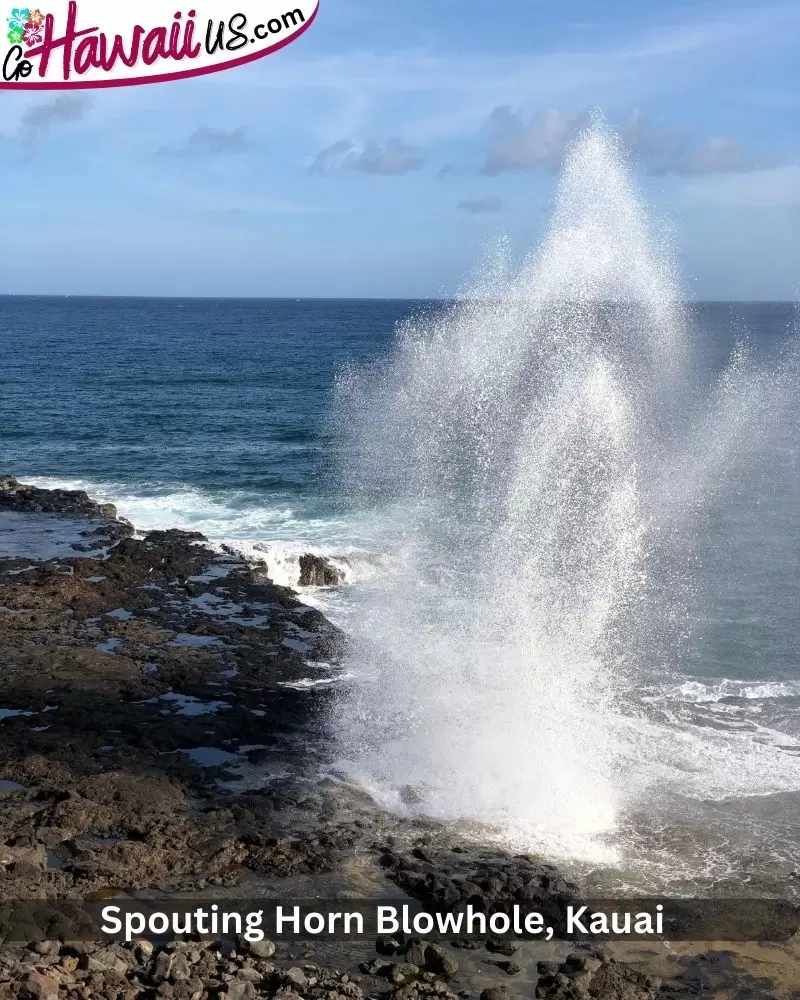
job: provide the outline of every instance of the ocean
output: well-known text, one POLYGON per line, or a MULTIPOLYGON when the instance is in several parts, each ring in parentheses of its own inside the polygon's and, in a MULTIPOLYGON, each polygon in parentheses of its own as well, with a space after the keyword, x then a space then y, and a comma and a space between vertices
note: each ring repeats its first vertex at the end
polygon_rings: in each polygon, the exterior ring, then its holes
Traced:
MULTIPOLYGON (((346 629, 356 627, 360 590, 375 592, 376 581, 393 572, 401 537, 392 533, 392 496, 355 487, 341 469, 353 464, 347 450, 359 446, 347 429, 347 371, 378 365, 392 353, 398 325, 411 318, 423 327, 449 311, 449 303, 363 300, 260 300, 2 297, 3 364, 0 373, 0 470, 37 485, 82 489, 98 500, 111 501, 140 529, 175 527, 195 530, 265 562, 276 581, 296 585, 298 555, 311 551, 331 557, 347 575, 343 587, 304 594, 346 629)), ((689 891, 698 886, 732 894, 745 882, 754 890, 781 892, 798 863, 800 768, 800 471, 795 401, 770 430, 740 443, 745 460, 724 478, 678 559, 690 572, 666 575, 661 587, 682 587, 681 614, 668 649, 654 640, 640 647, 644 666, 615 689, 628 701, 626 726, 637 720, 637 741, 648 741, 653 781, 669 788, 658 800, 644 792, 604 841, 628 844, 611 859, 574 848, 576 864, 599 883, 634 889, 689 891)), ((699 303, 686 306, 695 384, 710 385, 743 336, 757 358, 771 358, 797 326, 795 305, 779 303, 699 303)), ((544 826, 537 846, 567 856, 571 846, 550 843, 544 826)), ((672 545, 653 571, 676 558, 672 545)))
POLYGON ((2 298, 5 342, 12 347, 3 376, 2 448, 4 465, 37 482, 67 483, 118 503, 120 511, 142 529, 169 526, 201 531, 211 538, 268 548, 278 577, 285 557, 289 563, 280 582, 295 583, 298 551, 345 552, 369 542, 352 510, 331 484, 330 471, 337 444, 326 424, 329 396, 336 373, 349 362, 370 360, 385 351, 398 321, 424 304, 402 301, 207 300, 40 298, 2 298))

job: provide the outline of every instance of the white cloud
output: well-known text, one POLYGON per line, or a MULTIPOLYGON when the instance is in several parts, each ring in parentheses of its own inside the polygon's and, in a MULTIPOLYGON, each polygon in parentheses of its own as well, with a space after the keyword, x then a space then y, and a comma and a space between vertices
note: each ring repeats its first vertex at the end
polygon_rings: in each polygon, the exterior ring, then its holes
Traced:
POLYGON ((340 170, 349 170, 369 174, 389 176, 398 176, 420 169, 424 161, 417 151, 396 139, 390 139, 383 146, 374 142, 370 142, 360 148, 354 143, 348 140, 338 140, 317 154, 310 168, 311 173, 324 174, 340 170))
MULTIPOLYGON (((690 130, 683 128, 656 128, 651 125, 638 108, 618 128, 624 144, 632 149, 643 169, 654 174, 700 175, 751 171, 769 165, 765 159, 749 151, 737 140, 723 136, 700 140, 690 130)), ((558 109, 550 109, 534 116, 528 121, 505 105, 494 109, 486 122, 490 137, 484 172, 491 175, 511 171, 559 168, 570 146, 589 119, 589 114, 580 115, 558 109)))

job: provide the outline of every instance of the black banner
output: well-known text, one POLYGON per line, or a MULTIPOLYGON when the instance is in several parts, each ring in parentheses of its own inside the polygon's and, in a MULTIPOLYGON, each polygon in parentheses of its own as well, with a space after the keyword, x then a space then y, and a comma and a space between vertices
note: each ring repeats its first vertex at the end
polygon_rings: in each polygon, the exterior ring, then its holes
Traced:
POLYGON ((158 942, 183 938, 205 940, 243 939, 251 942, 263 940, 368 939, 380 936, 438 939, 504 937, 534 940, 565 940, 597 942, 620 940, 696 940, 780 942, 790 939, 800 928, 800 907, 787 901, 771 900, 646 899, 549 902, 542 911, 521 907, 485 912, 468 906, 446 911, 428 910, 421 903, 408 900, 329 900, 299 901, 250 898, 213 899, 163 898, 134 899, 127 897, 102 900, 6 901, 0 904, 0 943, 25 944, 41 940, 120 942, 146 938, 158 942))

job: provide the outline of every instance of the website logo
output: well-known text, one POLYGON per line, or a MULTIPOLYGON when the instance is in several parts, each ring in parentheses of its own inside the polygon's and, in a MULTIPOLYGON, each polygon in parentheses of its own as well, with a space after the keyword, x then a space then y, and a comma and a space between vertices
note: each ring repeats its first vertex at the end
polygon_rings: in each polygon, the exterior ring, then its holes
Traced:
POLYGON ((0 20, 0 89, 74 89, 137 85, 167 81, 225 70, 263 57, 282 48, 300 36, 314 21, 320 0, 189 0, 182 8, 177 0, 139 0, 135 5, 107 0, 47 0, 47 7, 13 7, 7 16, 5 33, 0 20))

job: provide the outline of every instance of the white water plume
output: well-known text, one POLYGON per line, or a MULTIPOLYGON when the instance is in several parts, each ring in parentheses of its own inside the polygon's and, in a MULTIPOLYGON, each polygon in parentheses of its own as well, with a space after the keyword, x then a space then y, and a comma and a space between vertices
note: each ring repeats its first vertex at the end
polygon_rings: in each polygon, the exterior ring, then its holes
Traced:
POLYGON ((712 393, 695 391, 689 373, 690 342, 676 282, 666 254, 657 247, 613 137, 597 124, 578 140, 564 167, 553 222, 541 248, 514 273, 500 246, 490 257, 485 271, 453 306, 407 321, 387 362, 341 379, 339 413, 357 455, 347 470, 347 489, 392 505, 385 537, 398 556, 394 572, 365 591, 349 668, 355 679, 337 719, 344 768, 386 804, 426 815, 481 823, 515 846, 599 859, 613 856, 603 842, 625 802, 620 771, 631 763, 618 702, 647 644, 639 634, 654 619, 673 622, 678 615, 665 606, 648 615, 650 560, 671 533, 698 506, 759 423, 765 393, 776 394, 775 378, 754 376, 742 347, 712 393))

